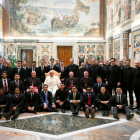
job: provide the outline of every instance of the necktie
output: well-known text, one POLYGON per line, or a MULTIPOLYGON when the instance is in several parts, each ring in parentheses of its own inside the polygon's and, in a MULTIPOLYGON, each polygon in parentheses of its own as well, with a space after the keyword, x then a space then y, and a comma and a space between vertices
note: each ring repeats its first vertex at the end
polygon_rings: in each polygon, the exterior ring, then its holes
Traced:
POLYGON ((18 87, 18 81, 16 81, 16 87, 18 87))
POLYGON ((16 100, 18 97, 18 93, 16 96, 16 100))
POLYGON ((33 93, 30 94, 32 94, 31 97, 31 107, 33 107, 33 93))
POLYGON ((121 103, 121 99, 119 95, 119 105, 121 103))
POLYGON ((88 105, 90 108, 91 104, 90 95, 89 93, 88 100, 88 105))
POLYGON ((45 94, 45 102, 48 107, 48 103, 47 92, 45 94))
POLYGON ((6 80, 4 80, 4 85, 5 91, 7 94, 7 87, 6 80))
POLYGON ((63 73, 63 68, 62 66, 61 72, 63 73))
POLYGON ((18 68, 18 74, 20 72, 20 68, 18 68))
POLYGON ((41 70, 42 72, 43 74, 43 66, 41 70))
POLYGON ((74 93, 74 100, 76 100, 76 93, 74 93))
POLYGON ((2 69, 2 65, 0 65, 0 69, 2 69))
POLYGON ((101 87, 100 83, 99 86, 99 92, 101 88, 101 87))

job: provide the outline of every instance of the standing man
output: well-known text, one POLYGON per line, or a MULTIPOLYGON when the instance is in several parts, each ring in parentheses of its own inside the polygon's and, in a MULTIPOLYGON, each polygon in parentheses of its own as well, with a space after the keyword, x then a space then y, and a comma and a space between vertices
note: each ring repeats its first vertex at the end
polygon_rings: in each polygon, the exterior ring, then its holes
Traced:
POLYGON ((116 59, 115 58, 111 58, 111 66, 109 66, 107 74, 107 79, 106 77, 107 81, 106 79, 106 84, 108 87, 110 95, 112 96, 112 89, 114 88, 115 93, 116 91, 116 87, 119 86, 120 86, 121 82, 121 68, 120 67, 116 65, 116 59))
POLYGON ((56 59, 55 63, 55 67, 56 65, 59 69, 60 66, 59 61, 59 59, 56 59))
POLYGON ((137 106, 138 111, 140 112, 140 72, 139 61, 136 61, 135 64, 134 72, 133 85, 134 90, 136 98, 137 106))
POLYGON ((23 65, 22 63, 23 68, 25 71, 25 78, 24 82, 26 82, 26 79, 29 78, 29 67, 28 69, 26 61, 23 61, 23 65))
POLYGON ((61 60, 60 63, 59 72, 60 70, 61 74, 60 80, 61 82, 65 82, 65 81, 67 77, 67 69, 68 68, 64 67, 64 61, 61 60))
POLYGON ((24 82, 25 78, 25 70, 24 70, 22 66, 21 68, 21 61, 18 61, 17 63, 17 67, 13 68, 14 73, 14 77, 17 72, 20 76, 20 80, 24 82))
POLYGON ((122 71, 123 68, 125 68, 124 63, 122 59, 119 60, 119 65, 122 71))
POLYGON ((38 68, 36 66, 36 61, 33 61, 32 64, 32 66, 29 70, 29 77, 31 77, 31 72, 34 71, 36 72, 36 77, 38 77, 38 68))
POLYGON ((2 71, 5 71, 5 66, 3 64, 3 58, 0 58, 0 77, 1 79, 1 75, 2 71))
POLYGON ((96 64, 94 57, 92 60, 93 66, 92 64, 89 68, 89 74, 92 79, 93 79, 93 82, 95 85, 96 81, 97 76, 101 76, 101 67, 100 66, 96 64))
POLYGON ((7 78, 12 79, 10 80, 14 80, 14 76, 13 69, 11 66, 11 64, 10 60, 7 60, 7 67, 5 67, 5 70, 7 74, 7 78))
POLYGON ((134 105, 133 96, 133 82, 134 72, 133 74, 134 70, 131 66, 130 68, 130 62, 131 61, 127 60, 125 61, 126 65, 127 66, 122 69, 122 82, 123 88, 122 86, 123 94, 125 94, 127 97, 127 90, 129 93, 130 105, 130 109, 133 109, 133 103, 134 105))
POLYGON ((89 60, 87 56, 85 59, 85 68, 88 70, 91 64, 89 64, 89 60))
POLYGON ((47 68, 44 64, 45 64, 45 60, 43 59, 41 59, 41 66, 38 67, 38 78, 40 78, 42 84, 43 82, 44 84, 45 78, 45 74, 47 71, 48 73, 47 68))
POLYGON ((74 59, 72 57, 70 60, 70 65, 67 66, 67 74, 69 78, 69 72, 73 71, 72 72, 74 73, 74 76, 75 78, 79 67, 77 66, 79 65, 74 64, 74 59))

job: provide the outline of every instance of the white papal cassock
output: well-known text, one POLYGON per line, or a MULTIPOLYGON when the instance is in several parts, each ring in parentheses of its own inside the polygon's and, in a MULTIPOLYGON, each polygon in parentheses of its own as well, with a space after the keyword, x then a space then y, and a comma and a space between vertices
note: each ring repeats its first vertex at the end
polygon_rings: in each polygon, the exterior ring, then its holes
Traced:
POLYGON ((49 76, 46 77, 44 84, 47 84, 48 86, 48 90, 52 92, 53 96, 53 98, 55 94, 57 89, 58 89, 58 85, 59 86, 61 82, 59 78, 58 77, 58 76, 53 75, 53 77, 49 76))

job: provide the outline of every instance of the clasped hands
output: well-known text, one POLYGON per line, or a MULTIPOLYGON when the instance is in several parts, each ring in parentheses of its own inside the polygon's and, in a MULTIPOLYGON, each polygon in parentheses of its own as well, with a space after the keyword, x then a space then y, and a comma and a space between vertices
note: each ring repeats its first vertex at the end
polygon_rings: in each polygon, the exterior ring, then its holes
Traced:
POLYGON ((64 105, 62 104, 64 103, 59 100, 57 100, 56 103, 58 103, 60 106, 64 105))
MULTIPOLYGON (((44 109, 48 108, 48 107, 44 102, 44 109)), ((52 108, 56 108, 56 105, 54 104, 53 103, 52 108)))
POLYGON ((71 103, 76 104, 80 102, 76 100, 72 100, 71 103))
POLYGON ((109 101, 101 101, 101 103, 105 104, 106 105, 107 105, 109 101))

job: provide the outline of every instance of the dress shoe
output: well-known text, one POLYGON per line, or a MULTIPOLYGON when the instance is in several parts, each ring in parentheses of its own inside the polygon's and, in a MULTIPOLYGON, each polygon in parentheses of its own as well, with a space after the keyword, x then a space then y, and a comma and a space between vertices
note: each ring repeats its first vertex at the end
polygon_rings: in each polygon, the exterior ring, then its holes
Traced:
POLYGON ((12 120, 14 121, 16 119, 14 115, 11 119, 12 120))
POLYGON ((104 110, 103 112, 102 110, 102 116, 106 115, 105 114, 104 110))
POLYGON ((87 107, 86 112, 86 117, 89 118, 89 109, 87 107))
POLYGON ((78 112, 76 110, 75 115, 78 115, 78 112))
POLYGON ((127 116, 127 120, 129 120, 133 118, 134 116, 134 114, 130 114, 130 116, 127 116))
POLYGON ((3 116, 6 120, 10 120, 10 117, 6 114, 4 112, 3 116))
POLYGON ((110 111, 107 111, 107 116, 109 116, 110 111))
POLYGON ((65 113, 65 111, 66 110, 62 109, 62 113, 65 113))
POLYGON ((94 118, 95 116, 95 108, 94 110, 93 108, 91 117, 94 118))
POLYGON ((72 115, 75 116, 75 111, 72 111, 72 115))
POLYGON ((117 114, 113 114, 114 118, 118 120, 119 120, 119 118, 117 114))
POLYGON ((57 109, 53 109, 52 112, 58 112, 58 110, 57 109))
POLYGON ((0 120, 2 118, 2 114, 0 114, 0 120))

